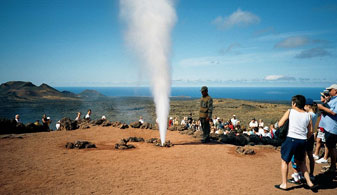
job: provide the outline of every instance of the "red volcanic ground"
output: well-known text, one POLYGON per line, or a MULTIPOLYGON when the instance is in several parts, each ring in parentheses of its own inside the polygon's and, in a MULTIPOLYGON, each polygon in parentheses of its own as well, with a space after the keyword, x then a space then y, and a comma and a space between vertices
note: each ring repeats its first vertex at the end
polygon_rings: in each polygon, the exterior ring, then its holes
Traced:
MULTIPOLYGON (((159 132, 154 130, 130 129, 122 130, 111 127, 91 127, 90 129, 70 131, 35 133, 23 135, 23 139, 17 138, 0 139, 0 194, 283 194, 287 193, 274 188, 274 184, 279 184, 281 180, 280 165, 280 152, 270 147, 256 146, 252 148, 257 152, 253 156, 243 156, 235 152, 236 146, 219 144, 201 144, 198 140, 186 135, 182 135, 177 132, 167 131, 167 139, 176 145, 168 148, 157 147, 148 143, 131 143, 137 148, 128 150, 116 150, 113 145, 121 139, 133 136, 146 138, 159 137, 159 132), (86 140, 96 144, 97 149, 67 149, 63 146, 68 142, 73 142, 77 140, 86 140)), ((290 184, 295 187, 290 193, 297 194, 304 194, 311 193, 310 190, 290 184)), ((336 186, 326 189, 320 189, 319 194, 337 194, 336 186)), ((318 174, 322 166, 317 164, 315 173, 318 174)))

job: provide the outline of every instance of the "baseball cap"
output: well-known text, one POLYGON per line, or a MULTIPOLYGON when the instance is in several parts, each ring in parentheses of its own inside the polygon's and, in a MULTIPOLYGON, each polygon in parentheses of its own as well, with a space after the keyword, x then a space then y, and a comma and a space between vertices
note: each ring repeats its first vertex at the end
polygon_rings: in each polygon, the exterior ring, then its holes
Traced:
POLYGON ((337 89, 337 84, 333 84, 325 89, 329 90, 332 89, 337 89))
POLYGON ((307 98, 306 101, 306 105, 313 105, 313 100, 311 98, 307 98))

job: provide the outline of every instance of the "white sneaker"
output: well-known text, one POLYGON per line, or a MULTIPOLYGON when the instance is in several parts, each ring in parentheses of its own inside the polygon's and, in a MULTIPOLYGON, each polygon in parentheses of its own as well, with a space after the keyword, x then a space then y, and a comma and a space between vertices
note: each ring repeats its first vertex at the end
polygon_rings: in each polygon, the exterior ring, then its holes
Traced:
POLYGON ((314 160, 318 160, 319 158, 319 156, 315 155, 314 153, 313 156, 314 160))
POLYGON ((328 160, 323 158, 320 159, 315 161, 317 164, 328 163, 328 160))

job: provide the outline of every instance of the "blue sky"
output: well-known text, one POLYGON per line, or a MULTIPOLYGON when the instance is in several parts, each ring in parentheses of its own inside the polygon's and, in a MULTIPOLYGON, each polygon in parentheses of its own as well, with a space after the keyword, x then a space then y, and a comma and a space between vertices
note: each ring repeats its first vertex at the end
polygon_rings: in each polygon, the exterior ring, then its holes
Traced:
MULTIPOLYGON (((337 68, 337 1, 288 0, 270 1, 176 0, 175 4, 178 20, 172 32, 172 86, 199 86, 203 85, 216 86, 285 86, 324 87, 337 82, 336 72, 337 68)), ((15 80, 31 81, 36 84, 46 83, 55 86, 134 86, 147 85, 148 82, 143 69, 132 56, 125 45, 123 35, 125 24, 119 19, 119 2, 115 0, 106 1, 82 0, 35 1, 1 0, 0 8, 0 83, 15 80)))

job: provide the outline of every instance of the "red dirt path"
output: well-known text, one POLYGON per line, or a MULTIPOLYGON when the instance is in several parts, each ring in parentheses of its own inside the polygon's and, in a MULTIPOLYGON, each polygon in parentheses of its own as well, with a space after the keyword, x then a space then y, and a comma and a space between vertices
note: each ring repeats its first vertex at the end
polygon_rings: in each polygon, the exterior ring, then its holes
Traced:
MULTIPOLYGON (((284 194, 288 193, 274 188, 274 184, 279 184, 281 179, 280 166, 280 152, 272 148, 258 146, 252 147, 258 154, 251 156, 243 156, 236 153, 235 146, 219 144, 203 144, 190 136, 168 131, 166 138, 176 145, 170 148, 157 147, 147 143, 130 143, 136 145, 135 149, 121 151, 114 149, 114 145, 122 138, 133 136, 146 138, 159 137, 159 132, 154 130, 129 129, 123 130, 110 127, 92 127, 85 130, 65 131, 25 134, 23 139, 16 138, 12 139, 0 139, 0 194, 284 194), (73 142, 77 140, 87 140, 96 144, 97 149, 71 150, 64 147, 67 142, 73 142)), ((306 194, 312 192, 301 187, 291 191, 292 194, 306 194)), ((337 189, 321 189, 319 194, 337 194, 337 189)), ((315 170, 317 174, 322 166, 318 165, 315 170)))

